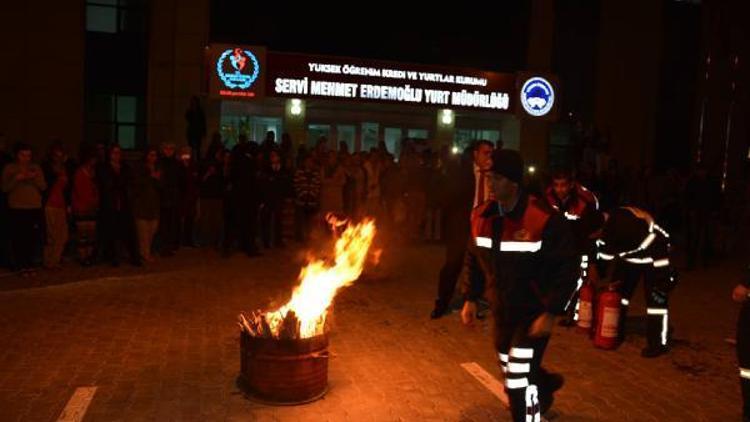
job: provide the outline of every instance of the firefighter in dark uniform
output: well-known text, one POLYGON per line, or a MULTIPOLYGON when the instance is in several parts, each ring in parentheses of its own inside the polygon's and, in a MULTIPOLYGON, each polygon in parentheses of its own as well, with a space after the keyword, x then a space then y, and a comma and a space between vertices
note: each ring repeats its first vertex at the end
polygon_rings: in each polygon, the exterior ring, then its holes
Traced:
POLYGON ((490 178, 496 200, 487 201, 473 210, 472 217, 472 239, 469 246, 475 259, 469 261, 470 271, 479 268, 485 277, 464 277, 462 287, 466 300, 461 316, 464 324, 472 324, 476 315, 476 301, 483 293, 491 303, 495 324, 494 344, 505 375, 505 385, 514 421, 539 421, 541 416, 552 404, 553 390, 561 386, 561 382, 554 387, 541 368, 542 360, 554 320, 554 316, 561 313, 575 286, 577 264, 574 237, 566 220, 562 217, 551 212, 542 201, 524 192, 521 187, 524 166, 521 156, 513 150, 499 150, 494 152, 490 178), (484 285, 476 282, 484 279, 484 285))
POLYGON ((582 219, 592 212, 599 211, 598 197, 575 180, 571 172, 562 170, 553 174, 551 184, 545 192, 545 199, 550 207, 570 221, 576 240, 576 244, 580 258, 579 276, 576 288, 570 299, 566 304, 566 317, 560 320, 560 325, 567 326, 574 325, 578 318, 578 292, 590 273, 596 279, 596 269, 595 260, 596 254, 594 242, 590 239, 582 219))
POLYGON ((621 301, 620 336, 624 338, 624 324, 632 296, 639 280, 643 277, 647 317, 647 345, 640 354, 648 359, 659 356, 669 351, 669 312, 668 302, 669 294, 677 282, 676 273, 670 259, 670 242, 668 233, 657 225, 651 215, 640 209, 633 207, 619 207, 609 212, 601 214, 603 222, 602 229, 594 234, 598 248, 597 258, 604 264, 602 272, 605 281, 617 283, 618 289, 622 297, 621 301))
POLYGON ((740 382, 743 399, 743 422, 750 422, 750 268, 748 268, 748 275, 744 282, 736 286, 732 295, 734 301, 742 304, 738 320, 736 337, 737 343, 737 353, 739 368, 740 382))

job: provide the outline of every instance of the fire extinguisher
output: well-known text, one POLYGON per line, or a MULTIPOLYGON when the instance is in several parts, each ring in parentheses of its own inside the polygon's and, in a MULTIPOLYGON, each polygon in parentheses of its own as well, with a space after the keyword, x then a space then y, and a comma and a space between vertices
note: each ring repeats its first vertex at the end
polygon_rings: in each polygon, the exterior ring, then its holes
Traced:
POLYGON ((621 295, 615 290, 616 284, 610 284, 609 288, 600 294, 598 299, 596 317, 596 328, 593 342, 596 347, 608 350, 613 349, 617 346, 619 335, 621 308, 621 295))
POLYGON ((578 317, 577 326, 579 331, 585 334, 590 334, 592 328, 593 314, 593 307, 594 289, 591 283, 587 282, 581 287, 579 292, 578 313, 578 317))

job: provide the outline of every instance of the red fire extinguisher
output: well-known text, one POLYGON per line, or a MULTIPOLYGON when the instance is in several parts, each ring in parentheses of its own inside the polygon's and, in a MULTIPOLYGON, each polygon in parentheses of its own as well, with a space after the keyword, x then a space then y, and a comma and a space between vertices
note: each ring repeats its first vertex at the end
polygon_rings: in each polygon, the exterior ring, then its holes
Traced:
POLYGON ((577 326, 579 331, 585 334, 590 334, 592 328, 593 314, 593 307, 594 289, 591 283, 587 282, 581 287, 579 292, 578 313, 578 317, 577 326))
POLYGON ((607 350, 614 349, 617 345, 619 334, 619 327, 621 311, 621 296, 615 289, 616 284, 611 284, 608 289, 600 294, 598 300, 596 316, 596 328, 593 342, 595 346, 607 350))

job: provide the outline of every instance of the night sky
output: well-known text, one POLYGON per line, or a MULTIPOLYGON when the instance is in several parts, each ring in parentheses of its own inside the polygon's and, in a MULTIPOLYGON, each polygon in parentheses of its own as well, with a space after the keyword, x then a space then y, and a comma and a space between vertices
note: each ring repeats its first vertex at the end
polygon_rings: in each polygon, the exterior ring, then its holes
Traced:
POLYGON ((259 6, 257 2, 231 1, 212 2, 211 37, 212 42, 237 42, 267 46, 270 50, 325 54, 391 60, 405 62, 472 67, 486 70, 513 71, 524 67, 527 45, 529 2, 509 2, 501 8, 488 8, 474 3, 470 6, 450 5, 450 12, 434 13, 446 5, 435 2, 430 14, 409 11, 394 7, 383 7, 381 3, 375 3, 381 11, 367 13, 362 4, 348 12, 333 12, 310 6, 259 6))

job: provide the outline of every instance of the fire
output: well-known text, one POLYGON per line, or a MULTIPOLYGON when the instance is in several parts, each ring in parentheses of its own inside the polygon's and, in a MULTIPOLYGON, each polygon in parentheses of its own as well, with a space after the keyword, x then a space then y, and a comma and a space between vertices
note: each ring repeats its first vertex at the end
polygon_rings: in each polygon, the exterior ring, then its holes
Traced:
POLYGON ((272 336, 278 338, 282 332, 287 330, 289 316, 296 317, 300 338, 308 338, 323 334, 328 309, 334 297, 339 289, 350 285, 361 276, 376 231, 374 221, 369 218, 360 223, 347 227, 335 243, 333 262, 315 259, 302 269, 299 276, 300 284, 294 289, 291 299, 279 309, 262 314, 260 318, 266 322, 272 336))

